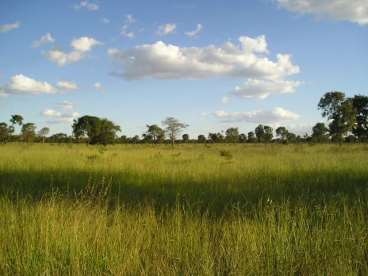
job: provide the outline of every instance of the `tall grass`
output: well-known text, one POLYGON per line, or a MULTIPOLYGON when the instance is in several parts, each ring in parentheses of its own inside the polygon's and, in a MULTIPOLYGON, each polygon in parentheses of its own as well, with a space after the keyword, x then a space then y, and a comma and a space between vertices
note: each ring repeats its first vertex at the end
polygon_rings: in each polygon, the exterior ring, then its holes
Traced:
POLYGON ((368 145, 209 145, 180 145, 173 150, 166 146, 134 145, 95 147, 80 145, 51 145, 12 144, 0 146, 0 274, 86 274, 207 275, 288 274, 309 275, 368 275, 368 145))

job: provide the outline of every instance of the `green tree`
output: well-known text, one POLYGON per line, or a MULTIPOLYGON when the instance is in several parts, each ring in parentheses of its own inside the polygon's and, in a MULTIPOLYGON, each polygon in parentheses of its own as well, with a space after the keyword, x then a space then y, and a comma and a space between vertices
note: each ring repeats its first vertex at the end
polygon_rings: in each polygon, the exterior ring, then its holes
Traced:
POLYGON ((247 141, 247 135, 243 133, 242 132, 239 136, 239 142, 242 143, 246 143, 247 141))
POLYGON ((14 130, 12 126, 8 126, 5 122, 1 122, 0 125, 0 143, 4 143, 8 142, 9 139, 13 131, 14 130))
POLYGON ((46 127, 42 128, 42 129, 38 131, 38 136, 42 138, 42 141, 44 144, 46 136, 49 134, 50 130, 48 127, 46 127))
POLYGON ((317 123, 312 129, 312 142, 323 143, 324 143, 329 141, 329 137, 328 133, 329 131, 327 127, 326 127, 324 123, 317 123))
POLYGON ((249 143, 256 143, 257 141, 257 139, 254 132, 248 132, 248 136, 247 141, 249 143))
POLYGON ((203 135, 198 135, 197 141, 199 142, 197 143, 206 143, 206 137, 203 135))
POLYGON ((226 142, 231 143, 235 143, 239 141, 239 133, 238 128, 231 127, 233 128, 228 128, 225 132, 225 136, 226 142))
POLYGON ((84 137, 88 137, 89 144, 102 144, 104 145, 113 143, 115 141, 117 132, 120 132, 121 130, 120 126, 116 125, 112 122, 106 119, 102 119, 97 117, 91 116, 86 115, 74 121, 73 126, 73 132, 74 136, 78 139, 84 137))
POLYGON ((13 126, 17 124, 20 126, 23 124, 23 117, 21 115, 15 114, 16 115, 11 115, 11 117, 10 122, 11 122, 13 126))
POLYGON ((355 95, 352 99, 352 103, 355 111, 356 120, 356 124, 353 128, 353 133, 359 140, 360 141, 368 141, 368 96, 359 95, 355 95))
POLYGON ((208 138, 212 143, 222 143, 224 140, 224 136, 220 133, 209 133, 208 138))
POLYGON ((284 142, 288 140, 288 133, 289 133, 287 129, 285 128, 287 127, 281 126, 276 129, 276 135, 284 142))
POLYGON ((273 137, 273 129, 269 126, 264 126, 261 124, 256 127, 255 132, 257 139, 258 142, 261 142, 266 143, 271 142, 271 141, 273 137))
POLYGON ((343 138, 348 132, 352 130, 356 120, 356 115, 352 99, 345 99, 345 93, 335 91, 326 93, 319 101, 318 107, 322 112, 322 116, 326 118, 331 121, 329 125, 329 131, 332 137, 333 141, 337 141, 342 142, 343 138))
POLYGON ((184 134, 183 133, 182 138, 183 143, 188 143, 190 139, 189 135, 188 134, 184 134))
POLYGON ((188 125, 179 121, 178 119, 171 117, 167 117, 162 123, 165 127, 167 133, 171 142, 172 147, 174 147, 174 144, 178 134, 185 128, 189 126, 188 125))
POLYGON ((34 139, 36 135, 36 127, 34 123, 26 123, 22 125, 21 133, 22 137, 22 140, 26 142, 32 142, 34 139))
POLYGON ((145 125, 147 126, 147 130, 146 134, 151 136, 154 143, 159 143, 164 141, 165 135, 165 131, 157 125, 155 124, 151 125, 145 125))

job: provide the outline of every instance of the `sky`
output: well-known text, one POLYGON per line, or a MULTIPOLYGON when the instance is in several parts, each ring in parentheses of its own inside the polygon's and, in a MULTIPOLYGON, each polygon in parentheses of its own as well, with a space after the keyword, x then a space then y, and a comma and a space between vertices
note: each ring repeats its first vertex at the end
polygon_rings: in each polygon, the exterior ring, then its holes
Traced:
POLYGON ((225 0, 87 0, 32 1, 24 0, 1 0, 0 5, 0 121, 8 122, 12 114, 21 114, 26 122, 34 122, 39 129, 46 126, 54 133, 62 132, 71 134, 72 120, 84 115, 105 117, 122 127, 121 135, 140 135, 146 131, 146 124, 160 124, 168 116, 176 117, 190 126, 184 131, 192 136, 225 130, 230 127, 238 127, 240 131, 246 133, 260 123, 276 127, 282 125, 299 134, 309 131, 315 123, 323 120, 317 108, 318 101, 325 92, 342 90, 348 96, 368 93, 368 0, 255 0, 251 1, 225 0))

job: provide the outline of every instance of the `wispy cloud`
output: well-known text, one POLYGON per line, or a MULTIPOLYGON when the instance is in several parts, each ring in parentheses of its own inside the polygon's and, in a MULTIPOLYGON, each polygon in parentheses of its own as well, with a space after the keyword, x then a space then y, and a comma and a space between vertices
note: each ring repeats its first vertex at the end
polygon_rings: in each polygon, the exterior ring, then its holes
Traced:
POLYGON ((196 36, 202 31, 203 27, 201 24, 197 24, 196 29, 192 31, 185 32, 185 36, 186 35, 189 37, 194 37, 196 36))
POLYGON ((0 33, 3 33, 8 32, 12 30, 14 30, 20 27, 21 25, 22 24, 18 21, 14 23, 12 23, 0 25, 0 33))

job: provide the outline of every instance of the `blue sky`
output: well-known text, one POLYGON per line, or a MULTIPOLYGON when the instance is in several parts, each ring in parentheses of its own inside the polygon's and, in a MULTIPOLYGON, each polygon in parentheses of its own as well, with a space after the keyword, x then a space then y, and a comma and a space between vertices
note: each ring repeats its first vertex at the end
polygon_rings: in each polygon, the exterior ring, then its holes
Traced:
POLYGON ((159 123, 167 116, 176 117, 190 125, 186 132, 193 136, 198 134, 224 130, 232 125, 244 132, 252 130, 259 123, 275 126, 284 125, 299 133, 305 132, 316 122, 322 120, 317 108, 318 99, 326 92, 333 90, 345 91, 347 95, 367 94, 368 42, 368 2, 364 0, 266 0, 244 1, 207 0, 105 1, 48 1, 44 0, 30 1, 2 0, 0 6, 0 121, 8 121, 11 114, 22 114, 26 122, 35 122, 39 128, 48 126, 52 133, 61 132, 70 133, 72 119, 85 114, 105 117, 122 126, 122 135, 143 134, 146 124, 159 123))

